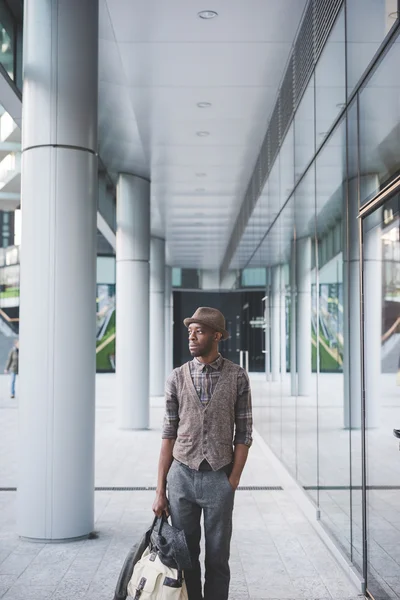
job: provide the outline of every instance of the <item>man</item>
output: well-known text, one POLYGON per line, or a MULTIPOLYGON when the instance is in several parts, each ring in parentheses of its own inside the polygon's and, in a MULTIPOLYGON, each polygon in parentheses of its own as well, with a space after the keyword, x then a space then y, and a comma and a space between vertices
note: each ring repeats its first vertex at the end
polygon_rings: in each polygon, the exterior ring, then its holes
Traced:
POLYGON ((8 357, 5 369, 5 373, 11 373, 11 398, 15 398, 15 391, 16 377, 18 373, 19 365, 19 344, 18 340, 16 340, 13 347, 10 351, 8 357))
POLYGON ((252 412, 250 387, 247 374, 241 367, 223 358, 218 351, 219 342, 228 338, 224 316, 216 309, 203 307, 197 309, 193 317, 183 320, 189 334, 189 348, 193 360, 174 370, 166 382, 166 407, 158 472, 158 484, 153 509, 158 516, 171 511, 172 524, 178 528, 184 530, 192 559, 192 570, 184 572, 190 600, 202 600, 201 571, 199 560, 201 531, 200 520, 203 511, 205 535, 205 573, 204 600, 228 600, 230 579, 229 560, 234 498, 252 441, 252 412), (168 500, 165 492, 168 479, 168 500))

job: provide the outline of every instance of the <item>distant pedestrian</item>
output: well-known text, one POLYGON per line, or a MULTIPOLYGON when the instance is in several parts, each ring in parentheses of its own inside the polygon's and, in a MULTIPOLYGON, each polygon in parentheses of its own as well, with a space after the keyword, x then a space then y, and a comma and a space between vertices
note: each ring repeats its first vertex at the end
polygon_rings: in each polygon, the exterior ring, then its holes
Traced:
POLYGON ((5 369, 5 373, 11 373, 11 398, 15 398, 15 391, 16 377, 18 373, 19 365, 19 342, 20 341, 16 340, 13 347, 10 351, 7 361, 5 369))

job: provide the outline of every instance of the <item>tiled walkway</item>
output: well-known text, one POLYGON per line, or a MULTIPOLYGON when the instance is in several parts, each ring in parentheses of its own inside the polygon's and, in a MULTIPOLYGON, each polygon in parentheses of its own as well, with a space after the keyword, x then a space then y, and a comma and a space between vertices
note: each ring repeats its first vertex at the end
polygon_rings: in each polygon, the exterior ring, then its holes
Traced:
MULTIPOLYGON (((151 508, 154 492, 108 492, 96 492, 96 525, 97 539, 65 544, 35 544, 20 541, 15 532, 15 492, 0 492, 0 597, 9 600, 112 600, 114 587, 123 561, 128 550, 148 526, 152 518, 151 508)), ((262 599, 331 599, 350 600, 359 594, 285 490, 267 491, 240 491, 236 493, 231 565, 232 577, 231 600, 262 599)), ((153 486, 155 482, 162 414, 162 399, 153 399, 151 414, 152 430, 144 432, 117 431, 114 425, 114 377, 98 376, 97 412, 96 486, 153 486)), ((16 486, 16 455, 17 407, 7 397, 7 379, 0 377, 0 487, 16 486)), ((241 484, 245 486, 279 486, 281 482, 277 473, 266 459, 261 447, 254 443, 241 484)))

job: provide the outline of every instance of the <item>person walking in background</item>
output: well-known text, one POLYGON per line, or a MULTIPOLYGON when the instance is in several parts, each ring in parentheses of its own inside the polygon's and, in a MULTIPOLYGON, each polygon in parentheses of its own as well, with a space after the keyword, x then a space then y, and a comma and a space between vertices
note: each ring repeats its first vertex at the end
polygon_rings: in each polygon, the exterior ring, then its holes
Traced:
POLYGON ((252 441, 252 406, 249 380, 247 374, 241 367, 222 357, 218 350, 218 343, 230 337, 225 328, 225 318, 217 309, 202 307, 184 322, 189 334, 189 348, 193 360, 174 370, 166 382, 166 407, 159 464, 157 492, 152 511, 158 516, 171 512, 172 525, 184 531, 192 559, 192 569, 184 572, 190 600, 228 600, 230 577, 229 561, 234 498, 252 441), (202 511, 204 518, 205 540, 205 574, 204 597, 201 582, 201 569, 199 561, 201 532, 200 521, 202 511))
POLYGON ((19 365, 19 342, 20 341, 16 340, 13 347, 10 351, 7 361, 5 369, 5 373, 11 373, 11 398, 15 398, 15 391, 16 377, 18 373, 19 365))

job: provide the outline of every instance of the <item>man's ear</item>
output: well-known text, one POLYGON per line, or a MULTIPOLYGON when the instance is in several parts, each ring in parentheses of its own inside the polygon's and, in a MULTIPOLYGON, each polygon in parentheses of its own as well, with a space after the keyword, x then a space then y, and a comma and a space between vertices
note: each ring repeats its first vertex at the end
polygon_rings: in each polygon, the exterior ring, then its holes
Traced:
POLYGON ((216 332, 215 338, 217 342, 220 342, 222 338, 222 334, 220 332, 216 332))

